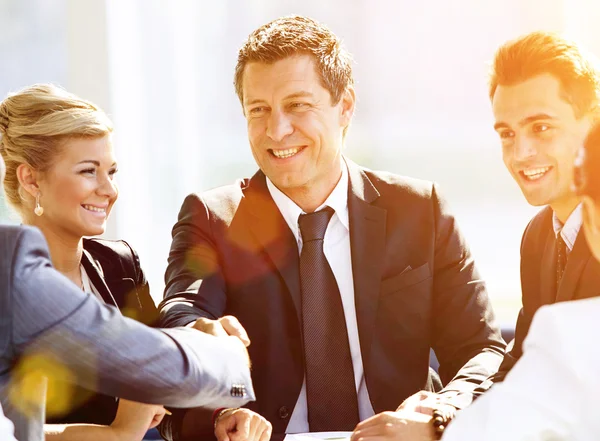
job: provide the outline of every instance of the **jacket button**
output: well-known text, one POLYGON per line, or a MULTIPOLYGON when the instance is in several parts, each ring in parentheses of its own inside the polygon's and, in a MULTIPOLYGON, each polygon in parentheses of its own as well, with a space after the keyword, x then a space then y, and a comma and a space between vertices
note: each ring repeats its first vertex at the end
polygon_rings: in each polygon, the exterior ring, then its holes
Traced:
POLYGON ((281 419, 285 419, 289 417, 290 416, 289 409, 285 406, 280 407, 280 408, 278 412, 279 416, 281 419))

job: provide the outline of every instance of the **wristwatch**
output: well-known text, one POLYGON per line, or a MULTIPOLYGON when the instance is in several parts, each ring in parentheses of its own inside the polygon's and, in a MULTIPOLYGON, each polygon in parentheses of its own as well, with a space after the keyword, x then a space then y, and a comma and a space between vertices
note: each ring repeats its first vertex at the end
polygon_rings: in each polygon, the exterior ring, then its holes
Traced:
POLYGON ((449 404, 444 404, 440 403, 433 411, 433 415, 432 422, 434 430, 434 434, 436 441, 441 439, 445 429, 454 417, 457 411, 456 407, 449 404))

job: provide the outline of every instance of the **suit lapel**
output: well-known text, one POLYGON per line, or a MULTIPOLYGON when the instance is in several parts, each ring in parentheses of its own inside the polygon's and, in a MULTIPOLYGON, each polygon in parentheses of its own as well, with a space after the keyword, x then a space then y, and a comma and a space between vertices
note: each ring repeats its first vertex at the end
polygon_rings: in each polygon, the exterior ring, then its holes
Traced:
POLYGON ((269 193, 266 183, 265 175, 260 171, 253 176, 244 192, 244 198, 240 204, 240 210, 250 216, 248 227, 263 248, 282 277, 289 291, 296 309, 298 319, 301 320, 301 300, 299 274, 299 255, 298 246, 294 236, 269 193))
POLYGON ((599 294, 597 293, 590 295, 583 295, 584 291, 599 290, 598 284, 598 274, 594 274, 593 270, 596 265, 589 265, 591 257, 591 253, 587 245, 583 231, 580 231, 575 242, 573 249, 567 261, 567 265, 558 290, 557 301, 567 301, 576 298, 582 298, 589 297, 599 294), (583 274, 585 278, 582 275, 583 271, 586 266, 590 266, 590 271, 583 274), (577 286, 581 288, 576 291, 577 286))
POLYGON ((370 346, 374 329, 380 290, 381 277, 385 253, 386 223, 386 210, 370 204, 380 196, 378 192, 361 168, 352 162, 347 160, 350 181, 348 202, 352 267, 357 318, 362 355, 365 365, 369 357, 370 346))
POLYGON ((555 237, 551 225, 545 236, 545 245, 543 249, 539 284, 540 282, 540 305, 553 304, 556 300, 556 256, 555 237))
POLYGON ((82 256, 82 263, 89 277, 91 282, 103 299, 106 304, 112 305, 118 308, 118 304, 107 285, 105 279, 102 269, 87 250, 84 249, 82 256))

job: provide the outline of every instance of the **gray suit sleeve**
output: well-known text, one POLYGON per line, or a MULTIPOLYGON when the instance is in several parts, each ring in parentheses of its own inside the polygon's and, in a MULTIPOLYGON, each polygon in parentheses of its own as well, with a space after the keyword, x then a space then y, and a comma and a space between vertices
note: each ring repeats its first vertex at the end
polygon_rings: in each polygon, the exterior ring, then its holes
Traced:
POLYGON ((92 296, 84 293, 71 282, 51 267, 44 239, 38 231, 24 228, 17 242, 12 267, 12 290, 13 347, 25 367, 30 356, 62 367, 51 371, 89 389, 135 401, 164 404, 176 407, 239 407, 254 398, 246 354, 241 343, 232 337, 217 338, 191 329, 156 330, 124 317, 114 308, 101 304, 92 296), (245 397, 238 396, 241 389, 237 385, 245 387, 245 397))

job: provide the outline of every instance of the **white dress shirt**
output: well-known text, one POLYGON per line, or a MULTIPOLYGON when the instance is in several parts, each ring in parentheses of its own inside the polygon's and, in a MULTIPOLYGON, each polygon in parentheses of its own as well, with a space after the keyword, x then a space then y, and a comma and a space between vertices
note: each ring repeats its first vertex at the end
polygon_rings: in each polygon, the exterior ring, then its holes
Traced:
MULTIPOLYGON (((331 207, 335 212, 328 225, 324 239, 324 253, 333 273, 339 288, 344 312, 353 366, 358 399, 359 416, 361 421, 375 414, 374 413, 365 383, 356 314, 349 230, 348 193, 349 181, 347 167, 342 159, 342 175, 337 185, 327 199, 316 211, 320 210, 327 206, 331 207)), ((267 178, 267 186, 274 201, 297 241, 299 253, 302 249, 302 240, 298 224, 298 218, 304 211, 283 193, 267 178)), ((306 379, 304 379, 299 397, 286 429, 286 433, 309 432, 306 386, 306 379)))
POLYGON ((579 204, 568 217, 564 226, 553 211, 553 229, 556 236, 560 233, 566 245, 568 255, 572 250, 575 242, 582 225, 582 204, 579 204))
POLYGON ((600 439, 600 418, 598 414, 598 398, 600 394, 600 376, 598 370, 600 355, 597 338, 600 333, 600 297, 553 304, 541 307, 535 315, 528 335, 523 344, 524 354, 508 374, 504 382, 496 385, 470 407, 460 412, 448 427, 442 441, 482 440, 491 441, 591 440, 600 439))

